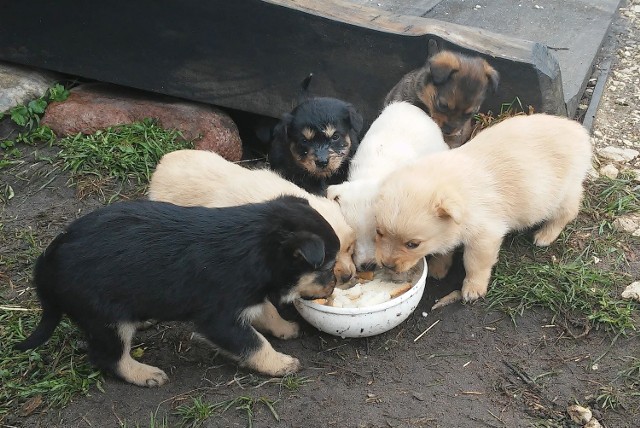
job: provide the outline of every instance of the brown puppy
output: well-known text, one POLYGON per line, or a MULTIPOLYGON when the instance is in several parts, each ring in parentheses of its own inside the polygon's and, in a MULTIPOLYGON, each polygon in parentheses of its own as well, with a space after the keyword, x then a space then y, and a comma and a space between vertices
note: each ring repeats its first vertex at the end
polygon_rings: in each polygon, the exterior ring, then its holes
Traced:
POLYGON ((292 195, 307 199, 310 205, 320 213, 333 228, 340 241, 340 246, 334 270, 337 279, 342 283, 349 281, 356 272, 352 257, 355 244, 355 232, 347 223, 338 204, 333 200, 310 194, 272 171, 264 169, 247 169, 226 160, 213 152, 197 150, 179 150, 163 155, 152 176, 149 189, 150 200, 169 202, 183 206, 224 207, 265 201, 283 195, 292 195))
POLYGON ((376 244, 376 257, 379 263, 397 272, 405 272, 428 254, 437 255, 429 263, 429 273, 437 277, 444 277, 450 264, 450 252, 460 244, 464 245, 464 265, 466 273, 461 292, 464 301, 472 301, 486 295, 492 268, 496 262, 503 238, 508 232, 541 225, 534 235, 534 243, 539 246, 548 246, 558 237, 565 225, 577 216, 582 198, 584 180, 591 165, 591 147, 589 134, 582 125, 569 119, 541 114, 516 116, 483 130, 468 143, 458 149, 432 154, 394 172, 383 181, 375 207, 377 233, 376 244))
POLYGON ((426 63, 422 68, 414 70, 405 75, 394 87, 385 98, 384 106, 397 101, 407 101, 423 109, 441 127, 446 143, 452 148, 458 147, 469 140, 472 130, 472 118, 479 110, 486 96, 488 89, 496 90, 499 80, 499 73, 483 59, 479 57, 470 57, 459 53, 448 51, 441 51, 428 58, 426 63))

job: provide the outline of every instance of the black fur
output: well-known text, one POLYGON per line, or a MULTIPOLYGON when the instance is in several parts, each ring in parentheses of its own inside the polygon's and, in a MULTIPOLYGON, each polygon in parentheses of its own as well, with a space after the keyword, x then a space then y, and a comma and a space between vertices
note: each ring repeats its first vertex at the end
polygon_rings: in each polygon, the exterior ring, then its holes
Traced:
POLYGON ((101 369, 114 372, 114 365, 122 355, 123 345, 114 326, 121 322, 141 322, 149 319, 192 321, 200 333, 224 350, 242 359, 260 347, 259 337, 249 324, 240 319, 242 311, 268 298, 277 303, 295 287, 302 276, 313 275, 314 283, 324 286, 329 294, 336 282, 332 270, 340 243, 330 225, 302 198, 282 197, 269 202, 224 208, 182 207, 163 202, 141 201, 118 203, 95 211, 75 221, 49 245, 36 262, 34 280, 43 311, 40 323, 30 337, 14 347, 20 350, 32 348, 47 341, 65 313, 86 333, 91 361, 101 369))
MULTIPOLYGON (((270 167, 286 178, 308 191, 315 194, 324 195, 328 185, 341 183, 346 180, 350 161, 359 144, 359 135, 363 126, 363 118, 352 105, 335 98, 314 97, 304 100, 289 113, 285 114, 274 129, 269 156, 270 167), (328 125, 336 129, 334 139, 326 135, 323 131, 328 125), (331 165, 326 164, 330 157, 341 160, 336 168, 330 169, 331 165), (304 128, 312 130, 315 137, 308 139, 303 133, 304 128), (304 158, 314 164, 313 171, 303 165, 304 158)), ((308 77, 305 81, 308 86, 308 77)))

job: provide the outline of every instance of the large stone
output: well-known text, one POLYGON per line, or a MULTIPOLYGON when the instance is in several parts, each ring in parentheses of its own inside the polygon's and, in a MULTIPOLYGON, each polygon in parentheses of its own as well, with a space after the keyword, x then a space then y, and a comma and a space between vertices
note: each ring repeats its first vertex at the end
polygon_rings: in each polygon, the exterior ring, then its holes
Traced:
POLYGON ((612 164, 608 164, 606 165, 600 169, 600 174, 609 178, 614 179, 619 175, 619 170, 612 164))
POLYGON ((628 162, 632 160, 640 154, 637 150, 629 149, 625 149, 617 147, 611 146, 596 150, 601 157, 614 161, 619 162, 628 162))
POLYGON ((73 89, 66 101, 49 105, 41 122, 51 127, 58 136, 74 135, 78 133, 91 134, 108 127, 131 123, 147 118, 157 119, 163 128, 180 130, 186 139, 195 140, 196 149, 213 151, 231 161, 239 161, 242 155, 242 144, 237 127, 227 114, 209 105, 197 103, 141 92, 106 84, 98 83, 81 85, 73 89))
POLYGON ((0 62, 0 114, 5 112, 18 105, 26 104, 30 101, 44 95, 57 81, 61 80, 61 76, 54 73, 47 72, 3 62, 0 62))

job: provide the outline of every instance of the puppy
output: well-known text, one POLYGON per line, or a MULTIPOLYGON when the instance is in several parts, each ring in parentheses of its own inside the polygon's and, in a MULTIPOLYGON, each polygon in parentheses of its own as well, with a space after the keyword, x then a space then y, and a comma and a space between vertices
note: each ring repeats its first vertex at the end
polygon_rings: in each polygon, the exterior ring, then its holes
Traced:
POLYGON ((369 128, 351 162, 348 181, 337 185, 329 186, 327 193, 329 198, 337 201, 349 225, 354 229, 356 238, 353 259, 358 270, 372 270, 376 267, 375 254, 375 245, 376 229, 373 205, 382 179, 393 170, 401 168, 421 156, 450 149, 444 141, 441 130, 430 117, 419 108, 406 102, 397 102, 387 106, 369 128))
POLYGON ((184 206, 224 207, 268 200, 281 195, 294 195, 308 200, 311 206, 319 212, 332 226, 340 241, 340 247, 335 266, 335 275, 341 283, 349 281, 355 274, 356 270, 352 259, 355 237, 353 230, 346 222, 338 204, 323 197, 312 195, 270 170, 262 169, 251 170, 230 162, 212 152, 193 150, 179 150, 167 154, 162 157, 151 178, 149 190, 149 199, 168 202, 184 206))
POLYGON ((162 202, 142 201, 118 203, 98 210, 75 221, 49 245, 35 263, 34 281, 43 310, 41 321, 31 336, 15 346, 21 350, 29 349, 48 341, 64 313, 68 315, 87 336, 90 360, 99 368, 136 385, 150 387, 163 385, 169 378, 161 369, 140 363, 130 357, 131 340, 138 325, 148 319, 193 322, 202 335, 245 366, 270 376, 283 376, 301 368, 298 359, 275 351, 263 336, 249 324, 260 325, 267 331, 287 336, 296 332, 265 303, 267 299, 288 302, 298 297, 315 298, 330 295, 336 285, 332 270, 339 244, 333 229, 303 198, 282 197, 269 202, 226 208, 182 207, 162 202))
POLYGON ((376 256, 380 263, 397 272, 406 271, 427 254, 446 255, 444 260, 436 258, 428 268, 443 277, 450 264, 450 252, 461 243, 464 247, 463 261, 466 273, 462 288, 462 297, 467 303, 486 295, 492 268, 496 261, 503 237, 510 231, 541 225, 533 237, 537 246, 547 246, 556 239, 566 224, 578 216, 583 190, 583 183, 591 163, 591 145, 588 133, 579 123, 565 118, 537 114, 513 117, 484 130, 463 146, 457 149, 428 156, 389 175, 383 182, 375 209, 377 229, 376 256))
POLYGON ((289 180, 311 193, 321 195, 325 195, 327 185, 340 183, 346 179, 350 160, 359 145, 359 134, 363 126, 363 119, 353 106, 339 99, 322 97, 313 97, 303 101, 289 113, 285 114, 274 129, 269 156, 270 167, 289 180))
POLYGON ((483 59, 478 57, 470 57, 459 53, 448 51, 441 51, 428 58, 426 64, 421 68, 412 71, 405 75, 392 89, 386 96, 384 103, 386 105, 396 101, 407 101, 423 109, 441 127, 445 141, 451 148, 457 147, 469 140, 472 130, 472 118, 479 110, 489 89, 496 90, 499 82, 499 73, 483 59))

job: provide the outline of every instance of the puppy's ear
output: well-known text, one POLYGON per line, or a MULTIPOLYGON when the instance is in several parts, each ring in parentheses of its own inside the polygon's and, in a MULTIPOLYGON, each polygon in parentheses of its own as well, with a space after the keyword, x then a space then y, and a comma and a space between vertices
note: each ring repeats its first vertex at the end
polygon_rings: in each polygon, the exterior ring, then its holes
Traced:
POLYGON ((291 239, 291 243, 293 250, 293 257, 304 260, 315 269, 318 269, 324 263, 325 251, 325 247, 324 242, 321 238, 314 234, 306 232, 298 232, 293 235, 291 239))
POLYGON ((437 42, 435 39, 429 39, 428 43, 427 52, 427 60, 434 56, 435 55, 440 52, 437 42))
POLYGON ((327 198, 336 202, 340 203, 340 197, 344 183, 340 184, 328 186, 327 191, 327 198))
POLYGON ((436 216, 443 220, 452 220, 459 225, 461 220, 462 214, 462 206, 458 202, 451 198, 442 197, 434 206, 436 216))
POLYGON ((350 123, 351 124, 351 128, 358 134, 360 133, 363 127, 363 118, 352 105, 349 105, 348 107, 350 123))
POLYGON ((493 67, 488 64, 488 62, 484 61, 484 69, 487 76, 493 92, 495 92, 497 89, 499 82, 499 74, 493 67))
POLYGON ((444 51, 446 52, 441 52, 428 60, 427 65, 428 71, 425 77, 426 81, 431 80, 436 86, 444 83, 451 78, 452 75, 460 69, 460 63, 459 59, 454 53, 444 51))
POLYGON ((289 113, 285 113, 282 117, 280 121, 276 125, 273 130, 272 134, 274 139, 278 138, 284 141, 286 141, 288 137, 288 129, 293 120, 293 116, 289 113))

